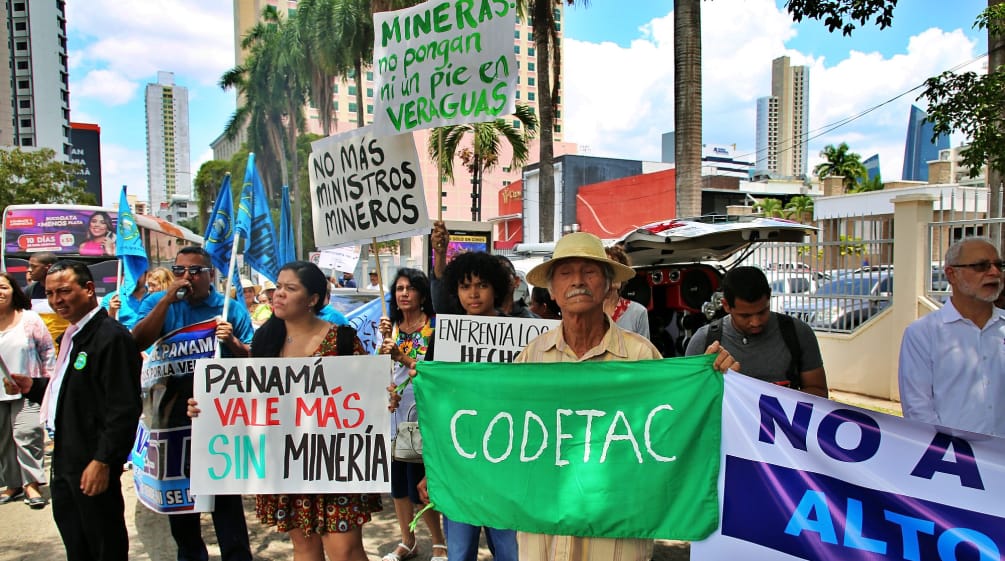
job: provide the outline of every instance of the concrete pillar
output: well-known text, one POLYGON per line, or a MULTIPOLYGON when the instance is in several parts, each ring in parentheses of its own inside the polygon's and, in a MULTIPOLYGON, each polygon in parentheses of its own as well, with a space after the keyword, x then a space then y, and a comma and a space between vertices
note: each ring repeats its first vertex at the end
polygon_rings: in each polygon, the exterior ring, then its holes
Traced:
MULTIPOLYGON (((919 317, 919 299, 925 295, 925 280, 931 270, 931 251, 928 240, 929 223, 933 220, 933 208, 936 197, 928 193, 894 196, 894 236, 893 261, 895 269, 892 303, 893 324, 891 341, 899 351, 900 344, 904 331, 908 325, 919 317)), ((899 390, 897 380, 897 370, 900 352, 894 352, 890 372, 890 395, 899 400, 899 390)))
POLYGON ((823 196, 828 196, 841 195, 845 193, 843 184, 844 176, 836 175, 826 177, 822 181, 823 196))
POLYGON ((948 160, 932 160, 927 162, 928 170, 928 184, 946 184, 955 183, 952 179, 952 162, 948 160))

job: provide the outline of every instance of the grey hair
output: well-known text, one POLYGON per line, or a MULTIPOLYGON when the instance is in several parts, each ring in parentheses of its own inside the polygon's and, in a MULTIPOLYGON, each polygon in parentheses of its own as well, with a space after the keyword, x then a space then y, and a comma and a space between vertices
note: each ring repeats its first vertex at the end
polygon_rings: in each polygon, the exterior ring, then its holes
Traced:
POLYGON ((990 238, 985 236, 967 236, 953 243, 947 250, 944 257, 944 266, 953 266, 954 263, 957 263, 964 246, 970 243, 977 242, 982 242, 994 247, 997 253, 998 248, 990 238))

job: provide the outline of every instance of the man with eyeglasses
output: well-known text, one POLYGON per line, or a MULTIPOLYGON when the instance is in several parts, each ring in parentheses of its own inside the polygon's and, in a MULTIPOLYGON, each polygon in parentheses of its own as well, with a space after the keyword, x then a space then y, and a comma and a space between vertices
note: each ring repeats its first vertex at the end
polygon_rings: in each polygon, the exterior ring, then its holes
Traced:
MULTIPOLYGON (((143 318, 133 329, 132 334, 141 348, 146 348, 160 337, 180 328, 222 315, 225 297, 214 289, 213 282, 215 274, 209 254, 203 248, 190 246, 180 249, 171 270, 176 280, 164 291, 152 294, 143 301, 139 315, 143 318)), ((252 560, 245 517, 241 497, 237 495, 216 496, 215 506, 212 515, 223 561, 248 561, 252 560)), ((224 357, 250 357, 250 343, 254 334, 250 316, 247 307, 231 298, 226 321, 221 321, 215 332, 224 357)), ((201 534, 200 514, 196 513, 172 515, 168 517, 172 534, 178 548, 177 560, 182 561, 208 560, 207 548, 201 534)), ((164 391, 177 391, 173 399, 174 406, 168 415, 169 426, 182 427, 191 423, 186 411, 187 400, 192 397, 192 378, 178 378, 176 383, 164 391)))
POLYGON ((898 373, 900 393, 904 417, 944 427, 1005 437, 1005 337, 1005 311, 993 305, 1003 288, 1003 262, 999 251, 989 238, 967 237, 953 244, 945 254, 945 273, 952 290, 951 297, 942 308, 914 321, 905 331, 901 346, 898 373))

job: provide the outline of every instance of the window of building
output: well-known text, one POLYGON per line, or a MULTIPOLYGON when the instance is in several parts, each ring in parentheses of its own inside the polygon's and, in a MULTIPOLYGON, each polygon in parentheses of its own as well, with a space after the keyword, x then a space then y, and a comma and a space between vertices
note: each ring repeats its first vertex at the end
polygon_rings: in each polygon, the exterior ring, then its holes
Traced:
POLYGON ((372 104, 368 104, 367 107, 367 114, 373 115, 374 106, 372 104))
MULTIPOLYGON (((512 124, 514 128, 520 128, 520 126, 521 122, 518 120, 513 120, 512 124)), ((504 171, 508 171, 508 169, 504 168, 504 171)))
POLYGON ((535 56, 535 48, 533 47, 529 47, 528 50, 528 56, 532 56, 531 57, 535 56))
POLYGON ((374 96, 374 92, 373 88, 367 88, 366 93, 367 96, 372 98, 374 96))
POLYGON ((561 31, 561 24, 558 22, 556 22, 555 25, 555 30, 557 31, 561 31))
POLYGON ((534 40, 533 36, 533 32, 527 32, 527 39, 528 41, 532 41, 534 40))
POLYGON ((535 93, 536 92, 528 92, 528 97, 527 97, 529 101, 535 101, 536 96, 535 93))
POLYGON ((20 122, 21 127, 29 128, 33 125, 31 119, 21 119, 20 122))
POLYGON ((33 146, 33 139, 30 137, 22 137, 21 140, 21 146, 33 146))
POLYGON ((528 85, 533 86, 535 85, 535 78, 533 77, 528 77, 528 85))
POLYGON ((519 45, 515 45, 514 48, 514 52, 515 54, 519 54, 520 53, 520 49, 519 45))
POLYGON ((515 99, 519 99, 521 98, 519 89, 518 91, 517 89, 515 92, 515 99))
POLYGON ((23 109, 30 109, 31 107, 31 101, 26 99, 19 101, 19 107, 23 109))
POLYGON ((534 62, 528 62, 528 71, 534 72, 536 68, 536 66, 534 62))
POLYGON ((28 45, 26 41, 20 41, 16 43, 16 45, 15 49, 21 51, 26 51, 28 47, 28 45))
POLYGON ((554 127, 554 131, 557 132, 561 132, 561 125, 557 124, 555 124, 554 127))
POLYGON ((357 104, 355 103, 349 103, 348 106, 348 111, 354 114, 356 113, 357 109, 357 104))
POLYGON ((519 30, 515 30, 514 33, 514 37, 515 39, 519 39, 520 37, 520 32, 519 30))
POLYGON ((366 77, 366 78, 368 81, 372 81, 374 76, 372 70, 371 72, 367 72, 366 77))
POLYGON ((28 89, 30 85, 29 81, 27 80, 18 80, 18 88, 21 89, 28 89))
POLYGON ((13 11, 17 12, 21 12, 25 11, 26 5, 24 2, 17 2, 13 3, 13 11))
POLYGON ((27 31, 26 22, 20 21, 22 22, 15 22, 14 26, 14 30, 17 31, 27 31))
POLYGON ((18 61, 16 65, 18 70, 28 70, 29 66, 29 65, 28 61, 24 60, 20 61, 18 61))
POLYGON ((351 95, 356 95, 357 91, 356 87, 354 86, 349 86, 348 90, 348 94, 351 95))
POLYGON ((561 21, 561 10, 557 9, 553 9, 553 13, 554 21, 558 22, 561 21))

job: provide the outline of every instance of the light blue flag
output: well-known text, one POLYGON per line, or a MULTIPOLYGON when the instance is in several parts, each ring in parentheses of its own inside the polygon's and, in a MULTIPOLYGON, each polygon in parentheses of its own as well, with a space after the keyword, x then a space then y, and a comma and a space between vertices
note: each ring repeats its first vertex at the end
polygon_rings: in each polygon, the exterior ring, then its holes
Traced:
POLYGON ((241 196, 237 211, 236 231, 245 242, 244 260, 247 264, 270 280, 276 282, 280 265, 276 256, 277 239, 262 181, 255 166, 255 154, 249 154, 241 196))
POLYGON ((148 268, 148 258, 132 211, 129 206, 125 186, 123 186, 120 197, 116 230, 116 256, 121 260, 123 267, 123 279, 119 289, 120 299, 123 303, 135 289, 139 279, 148 268))
POLYGON ((224 178, 217 195, 213 210, 207 225, 205 236, 205 248, 210 255, 213 265, 225 275, 228 272, 232 248, 234 241, 233 204, 231 189, 231 177, 228 173, 224 178))
POLYGON ((292 214, 289 199, 289 188, 285 184, 282 188, 282 201, 280 219, 279 242, 277 249, 277 255, 280 265, 284 265, 297 259, 296 255, 294 239, 294 228, 292 222, 292 214))

